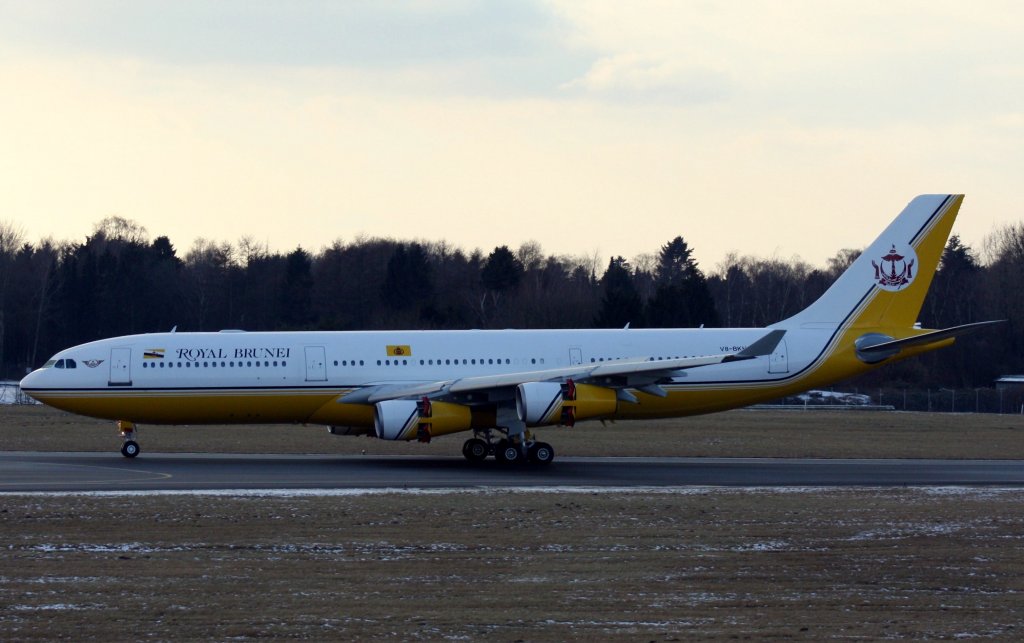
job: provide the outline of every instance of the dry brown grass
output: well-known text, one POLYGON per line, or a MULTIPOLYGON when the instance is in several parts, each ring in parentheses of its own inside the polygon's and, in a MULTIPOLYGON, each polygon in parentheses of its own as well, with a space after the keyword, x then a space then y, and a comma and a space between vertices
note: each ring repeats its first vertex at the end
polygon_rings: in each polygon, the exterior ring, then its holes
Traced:
MULTIPOLYGON (((621 422, 604 426, 596 422, 582 423, 573 429, 551 428, 538 430, 539 437, 553 444, 559 455, 795 457, 952 458, 1024 458, 1024 417, 1017 415, 835 411, 738 411, 703 416, 655 421, 621 422)), ((382 442, 370 437, 332 437, 320 426, 255 426, 169 427, 141 426, 140 436, 143 452, 222 452, 251 453, 408 454, 458 455, 466 433, 438 438, 430 444, 382 442)), ((0 450, 85 451, 117 451, 121 440, 111 422, 88 419, 39 406, 0 406, 0 450)))
POLYGON ((1015 491, 840 490, 807 491, 696 490, 683 494, 585 494, 481 493, 336 497, 233 497, 209 496, 81 497, 0 496, 0 640, 67 639, 73 640, 283 638, 370 640, 456 639, 543 640, 726 638, 846 639, 988 637, 1015 639, 1024 627, 1024 496, 1015 491))

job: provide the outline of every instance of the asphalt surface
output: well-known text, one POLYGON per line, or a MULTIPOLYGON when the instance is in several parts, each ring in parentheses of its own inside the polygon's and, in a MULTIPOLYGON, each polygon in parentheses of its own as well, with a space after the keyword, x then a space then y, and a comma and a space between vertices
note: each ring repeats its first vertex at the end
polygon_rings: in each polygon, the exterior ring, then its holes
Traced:
POLYGON ((711 486, 777 487, 836 486, 1024 486, 1024 461, 970 460, 837 460, 803 459, 653 458, 604 458, 562 457, 546 468, 501 466, 491 461, 474 465, 459 457, 177 454, 146 453, 131 461, 115 453, 0 452, 0 492, 167 490, 411 488, 648 487, 711 486))

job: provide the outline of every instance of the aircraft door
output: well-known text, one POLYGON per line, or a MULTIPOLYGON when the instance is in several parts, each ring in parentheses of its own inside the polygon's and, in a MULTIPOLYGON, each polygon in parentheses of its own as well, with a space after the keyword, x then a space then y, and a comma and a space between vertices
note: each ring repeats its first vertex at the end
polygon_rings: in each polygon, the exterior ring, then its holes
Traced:
POLYGON ((305 349, 306 381, 326 381, 326 365, 325 348, 322 346, 307 346, 305 349))
POLYGON ((582 364, 582 349, 578 347, 574 347, 569 349, 570 354, 569 365, 577 365, 582 364))
POLYGON ((769 358, 769 373, 789 373, 788 351, 785 339, 782 338, 769 358))
POLYGON ((111 348, 110 371, 108 385, 113 386, 129 386, 132 384, 131 379, 130 367, 131 357, 131 348, 111 348))

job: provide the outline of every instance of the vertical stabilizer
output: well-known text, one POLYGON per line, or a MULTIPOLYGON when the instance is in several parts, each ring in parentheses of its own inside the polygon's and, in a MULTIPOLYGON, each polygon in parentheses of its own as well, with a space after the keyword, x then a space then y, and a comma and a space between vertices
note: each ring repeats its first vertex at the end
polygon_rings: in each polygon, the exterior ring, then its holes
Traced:
POLYGON ((885 230, 815 303, 793 317, 778 323, 778 327, 789 328, 807 324, 858 327, 912 327, 916 321, 964 195, 922 195, 913 199, 885 230))

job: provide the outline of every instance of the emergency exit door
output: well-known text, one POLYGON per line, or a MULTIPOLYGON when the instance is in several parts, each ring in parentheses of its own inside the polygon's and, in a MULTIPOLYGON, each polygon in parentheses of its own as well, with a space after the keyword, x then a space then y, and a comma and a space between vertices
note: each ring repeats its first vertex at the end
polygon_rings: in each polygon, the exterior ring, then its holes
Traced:
POLYGON ((129 386, 132 384, 131 379, 130 367, 131 359, 131 348, 111 348, 110 371, 108 385, 113 386, 129 386))
POLYGON ((321 346, 306 346, 305 351, 306 375, 306 381, 326 381, 326 365, 325 348, 321 346))
POLYGON ((789 373, 788 351, 785 339, 781 339, 769 359, 769 373, 789 373))

